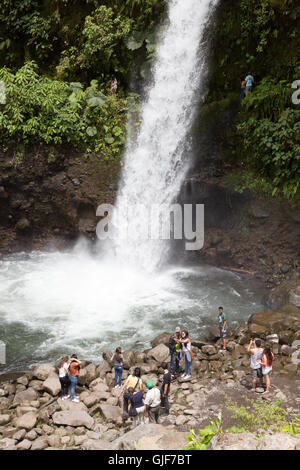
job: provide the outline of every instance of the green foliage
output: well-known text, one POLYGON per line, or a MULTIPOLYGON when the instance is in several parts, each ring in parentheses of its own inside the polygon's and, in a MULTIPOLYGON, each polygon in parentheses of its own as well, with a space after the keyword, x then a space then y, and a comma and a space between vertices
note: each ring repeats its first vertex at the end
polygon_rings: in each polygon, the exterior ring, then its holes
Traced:
POLYGON ((99 90, 97 81, 93 80, 86 90, 80 82, 74 82, 70 84, 57 80, 52 80, 37 73, 37 65, 33 62, 28 62, 14 74, 6 68, 0 69, 0 80, 4 81, 6 86, 7 102, 0 109, 0 136, 3 144, 13 141, 20 144, 31 144, 35 142, 43 143, 47 145, 54 145, 67 143, 86 150, 86 152, 100 151, 104 158, 109 159, 119 156, 124 142, 124 138, 126 122, 127 100, 116 100, 111 96, 107 97, 99 90))
POLYGON ((190 443, 182 449, 184 450, 207 450, 210 444, 211 440, 215 435, 219 435, 223 433, 221 422, 222 424, 222 415, 223 414, 219 413, 215 422, 211 420, 209 425, 203 428, 204 429, 199 429, 198 433, 201 437, 201 440, 199 441, 193 429, 191 429, 189 434, 186 439, 190 443))
POLYGON ((280 406, 283 400, 279 399, 273 402, 269 402, 262 399, 252 400, 245 397, 245 399, 249 406, 240 406, 230 398, 227 399, 226 406, 227 409, 232 412, 232 418, 238 420, 243 429, 250 432, 254 432, 259 429, 270 429, 276 431, 284 430, 283 428, 289 425, 289 412, 280 406))

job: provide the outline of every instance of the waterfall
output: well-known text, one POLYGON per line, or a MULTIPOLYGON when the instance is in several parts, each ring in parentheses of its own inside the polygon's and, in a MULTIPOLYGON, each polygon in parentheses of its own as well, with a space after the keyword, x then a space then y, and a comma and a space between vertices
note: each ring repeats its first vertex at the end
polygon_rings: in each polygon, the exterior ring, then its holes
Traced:
POLYGON ((190 161, 186 154, 188 150, 187 135, 190 130, 206 70, 206 54, 207 50, 204 32, 211 14, 219 0, 169 0, 168 11, 168 25, 158 45, 153 72, 153 82, 150 87, 148 95, 142 107, 141 128, 136 143, 129 139, 124 160, 124 169, 122 175, 112 222, 117 231, 115 235, 115 251, 117 259, 152 272, 161 265, 167 257, 170 243, 164 240, 151 240, 144 236, 148 225, 151 208, 163 205, 169 207, 178 194, 189 167, 190 161), (123 236, 127 233, 128 237, 123 236))

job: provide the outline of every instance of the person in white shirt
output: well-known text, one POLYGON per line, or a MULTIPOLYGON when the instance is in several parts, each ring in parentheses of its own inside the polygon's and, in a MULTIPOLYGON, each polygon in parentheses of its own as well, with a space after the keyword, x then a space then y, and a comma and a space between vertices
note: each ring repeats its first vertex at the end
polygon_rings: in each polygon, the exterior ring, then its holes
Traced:
POLYGON ((147 380, 146 387, 149 389, 146 395, 144 402, 145 408, 146 406, 145 416, 148 417, 149 415, 149 422, 159 424, 159 416, 161 400, 161 394, 160 390, 156 387, 154 387, 152 382, 147 380))
POLYGON ((66 355, 60 359, 58 366, 59 372, 59 378, 61 385, 61 396, 63 400, 67 399, 71 396, 68 394, 69 382, 68 368, 69 364, 69 357, 66 355))

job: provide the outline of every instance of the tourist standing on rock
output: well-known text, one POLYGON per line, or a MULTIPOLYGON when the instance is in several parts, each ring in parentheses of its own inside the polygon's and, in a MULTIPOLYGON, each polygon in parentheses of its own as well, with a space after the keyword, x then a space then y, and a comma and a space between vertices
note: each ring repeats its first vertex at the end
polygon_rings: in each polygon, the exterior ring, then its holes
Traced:
POLYGON ((161 367, 164 371, 164 373, 161 390, 161 405, 165 410, 164 415, 163 413, 162 417, 165 417, 169 415, 169 403, 168 398, 170 389, 171 381, 171 374, 168 369, 166 361, 161 364, 161 367))
POLYGON ((192 360, 191 341, 189 337, 189 334, 187 330, 183 330, 181 335, 181 339, 179 340, 182 345, 182 356, 185 360, 185 373, 180 376, 186 380, 191 379, 192 360))
POLYGON ((256 386, 256 380, 258 377, 260 381, 260 385, 263 386, 263 379, 261 363, 260 364, 262 357, 263 353, 263 349, 261 347, 261 340, 257 339, 256 340, 252 339, 251 338, 249 345, 247 349, 247 352, 251 354, 251 362, 250 364, 252 376, 252 386, 251 390, 248 391, 254 393, 255 392, 256 386))
POLYGON ((80 368, 81 361, 78 360, 77 355, 73 354, 70 359, 69 368, 69 375, 71 386, 70 385, 70 390, 71 398, 72 402, 79 402, 79 397, 75 396, 75 392, 78 381, 79 372, 80 368))
POLYGON ((63 400, 70 398, 70 394, 69 396, 68 391, 70 380, 69 382, 68 368, 69 364, 68 363, 69 357, 66 355, 61 358, 58 365, 59 373, 59 378, 61 385, 61 396, 63 400))
POLYGON ((261 362, 262 368, 262 373, 263 375, 266 379, 266 389, 263 395, 269 393, 270 391, 271 384, 270 380, 270 376, 272 371, 272 365, 274 358, 274 354, 273 354, 269 345, 266 345, 263 351, 261 362))
POLYGON ((146 417, 149 417, 149 422, 152 423, 160 424, 159 421, 159 416, 161 400, 161 393, 159 389, 155 386, 154 388, 152 381, 147 381, 146 386, 148 389, 148 391, 146 395, 144 403, 146 407, 145 414, 146 417))
POLYGON ((129 416, 132 417, 133 421, 133 428, 134 428, 139 424, 144 424, 144 416, 145 408, 143 400, 144 396, 144 394, 142 391, 138 391, 134 392, 134 390, 131 386, 128 390, 130 396, 129 400, 130 398, 131 407, 129 411, 129 416))
POLYGON ((130 397, 130 393, 128 391, 129 388, 133 388, 133 391, 138 390, 143 391, 143 385, 142 381, 140 377, 141 373, 140 367, 136 367, 134 370, 133 374, 128 376, 128 377, 121 388, 120 392, 120 396, 123 392, 123 412, 122 416, 123 422, 124 424, 128 416, 128 406, 130 397))
POLYGON ((170 372, 172 376, 179 375, 180 370, 179 366, 181 349, 182 348, 181 344, 179 340, 181 335, 180 331, 180 327, 176 327, 175 332, 175 334, 171 336, 169 340, 170 360, 170 372))
POLYGON ((223 350, 226 350, 226 339, 227 323, 227 319, 225 314, 223 310, 223 307, 219 307, 219 311, 218 320, 219 324, 220 336, 222 340, 223 346, 223 350))
POLYGON ((112 355, 111 359, 114 363, 115 377, 114 386, 115 384, 114 388, 121 388, 122 384, 122 376, 124 359, 121 348, 119 347, 115 349, 115 353, 112 355))

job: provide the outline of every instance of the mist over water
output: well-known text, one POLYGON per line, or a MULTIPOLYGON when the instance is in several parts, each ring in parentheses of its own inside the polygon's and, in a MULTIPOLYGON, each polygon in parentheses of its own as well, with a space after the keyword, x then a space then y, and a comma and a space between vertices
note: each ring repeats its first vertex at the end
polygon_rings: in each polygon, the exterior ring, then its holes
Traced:
MULTIPOLYGON (((257 288, 239 275, 207 266, 189 267, 167 265, 169 242, 143 240, 139 239, 147 222, 147 211, 137 209, 129 220, 124 216, 116 227, 117 234, 124 230, 123 223, 129 223, 128 230, 139 240, 119 240, 104 246, 96 253, 80 241, 73 250, 62 252, 38 252, 15 254, 0 260, 0 339, 7 343, 7 365, 4 371, 21 371, 30 369, 38 362, 56 362, 61 355, 76 353, 83 359, 100 362, 103 349, 114 350, 118 345, 125 349, 150 347, 150 340, 163 331, 172 331, 178 325, 189 330, 192 338, 203 337, 209 326, 216 323, 218 306, 223 304, 230 326, 245 322, 251 313, 262 309, 261 295, 257 288)), ((171 204, 178 194, 190 163, 186 155, 188 134, 197 102, 196 95, 201 87, 205 73, 206 45, 203 39, 204 28, 217 1, 201 0, 169 0, 169 23, 157 49, 157 57, 153 73, 154 78, 142 110, 141 130, 136 142, 128 140, 123 173, 117 200, 117 210, 123 215, 127 213, 127 205, 143 204, 148 209, 153 204, 171 204)))

